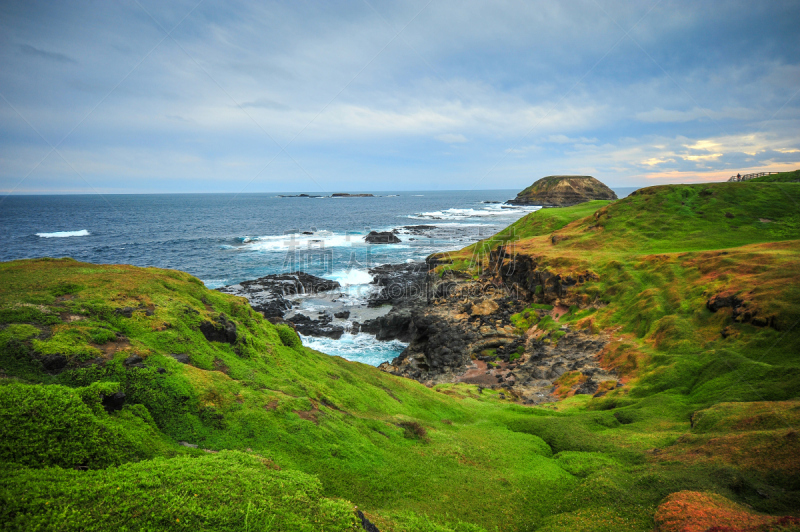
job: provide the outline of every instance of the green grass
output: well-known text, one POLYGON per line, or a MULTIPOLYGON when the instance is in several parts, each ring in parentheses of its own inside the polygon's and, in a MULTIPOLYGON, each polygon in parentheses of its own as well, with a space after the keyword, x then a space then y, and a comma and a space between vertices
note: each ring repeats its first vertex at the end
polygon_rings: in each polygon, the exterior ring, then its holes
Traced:
POLYGON ((83 264, 66 258, 0 263, 0 491, 3 527, 8 530, 159 529, 214 530, 348 530, 357 504, 383 531, 572 530, 652 530, 656 507, 668 494, 683 490, 710 491, 773 514, 797 512, 799 488, 791 459, 800 449, 770 405, 791 414, 800 391, 800 336, 792 326, 800 317, 800 250, 795 201, 799 184, 749 183, 655 187, 616 202, 593 202, 563 209, 544 209, 527 216, 491 240, 452 254, 452 268, 468 268, 477 249, 488 252, 514 235, 515 251, 533 257, 537 267, 564 274, 589 271, 594 276, 569 290, 577 298, 557 323, 548 315, 553 303, 538 300, 510 319, 522 331, 536 324, 557 341, 563 324, 611 335, 601 363, 614 368, 625 385, 600 397, 576 396, 538 409, 502 401, 497 391, 465 385, 426 386, 304 348, 290 327, 270 325, 242 299, 208 290, 194 277, 177 271, 83 264), (772 317, 775 328, 735 322, 729 308, 712 314, 704 303, 720 292, 738 294, 757 315, 772 317), (198 326, 222 314, 236 325, 239 339, 233 344, 206 341, 198 326), (125 392, 125 407, 109 414, 102 406, 103 396, 125 392), (41 363, 48 356, 62 356, 68 365, 62 373, 49 374, 41 363), (784 460, 779 470, 757 457, 757 450, 784 460), (116 311, 124 306, 135 309, 129 319, 116 311), (125 362, 139 356, 143 368, 125 362), (188 355, 189 365, 171 356, 188 355), (551 234, 567 237, 554 243, 551 234))

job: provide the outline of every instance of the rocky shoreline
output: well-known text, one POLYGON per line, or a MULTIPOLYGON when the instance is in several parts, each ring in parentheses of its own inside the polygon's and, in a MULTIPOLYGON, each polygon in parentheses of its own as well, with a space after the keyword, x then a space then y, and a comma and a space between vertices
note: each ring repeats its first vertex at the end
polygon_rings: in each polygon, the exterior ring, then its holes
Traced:
POLYGON ((601 395, 619 385, 616 374, 600 367, 599 358, 609 339, 604 335, 559 324, 558 319, 573 308, 592 304, 571 293, 571 288, 593 277, 589 272, 572 276, 562 276, 540 268, 527 256, 517 256, 512 269, 505 261, 503 248, 498 248, 492 255, 491 274, 475 279, 461 272, 448 270, 441 276, 432 271, 439 263, 434 255, 425 262, 377 266, 368 270, 373 279, 367 302, 348 306, 347 296, 339 292, 339 283, 300 272, 267 276, 218 290, 249 298, 253 307, 273 323, 288 323, 303 335, 338 339, 346 332, 362 332, 374 335, 379 341, 398 340, 409 345, 397 358, 379 365, 380 370, 419 381, 427 386, 460 382, 477 385, 482 388, 501 389, 507 398, 527 404, 553 401, 560 377, 568 373, 574 377, 570 386, 575 394, 601 395), (331 308, 322 312, 304 312, 295 296, 325 297, 331 308))

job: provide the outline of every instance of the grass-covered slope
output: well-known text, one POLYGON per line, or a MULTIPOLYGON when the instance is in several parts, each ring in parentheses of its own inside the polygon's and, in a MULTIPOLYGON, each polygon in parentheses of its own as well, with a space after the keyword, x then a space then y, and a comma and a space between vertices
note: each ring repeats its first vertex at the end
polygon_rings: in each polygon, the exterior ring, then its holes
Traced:
MULTIPOLYGON (((543 209, 525 217, 496 236, 458 252, 438 257, 439 269, 456 268, 500 279, 488 253, 504 243, 507 271, 513 256, 526 258, 538 269, 566 277, 584 274, 588 280, 568 289, 574 300, 583 301, 558 321, 605 334, 612 340, 603 353, 603 366, 615 369, 627 385, 597 398, 575 397, 563 403, 585 413, 610 410, 625 427, 607 439, 585 440, 583 449, 608 452, 623 433, 652 449, 651 461, 663 462, 665 475, 674 466, 726 465, 735 469, 734 491, 750 505, 772 506, 776 489, 790 507, 798 508, 798 444, 796 432, 800 378, 800 184, 775 181, 650 187, 617 202, 591 202, 564 209, 543 209), (691 418, 684 434, 672 432, 691 418), (719 419, 711 428, 696 420, 719 419), (758 477, 764 484, 758 488, 749 483, 758 477), (743 408, 720 407, 722 403, 743 408)), ((555 452, 576 445, 561 430, 562 420, 538 417, 523 423, 531 433, 542 436, 555 452)), ((578 385, 567 372, 559 384, 578 385)))
MULTIPOLYGON (((572 530, 653 530, 658 512, 676 520, 674 493, 709 492, 751 507, 751 514, 793 515, 800 506, 796 425, 800 422, 800 347, 795 326, 800 317, 798 235, 788 199, 800 185, 787 184, 779 197, 758 183, 740 183, 727 190, 713 185, 657 188, 615 203, 599 202, 539 211, 513 225, 515 251, 535 258, 539 267, 559 272, 592 270, 597 277, 576 287, 586 302, 560 321, 612 335, 603 363, 617 369, 626 385, 601 397, 572 396, 542 409, 509 404, 495 392, 461 384, 432 388, 304 348, 290 328, 270 325, 242 299, 206 289, 196 278, 181 272, 116 265, 98 266, 61 258, 0 263, 0 528, 11 530, 349 530, 358 528, 356 505, 383 531, 572 530), (719 294, 738 298, 739 322, 732 306, 710 311, 705 302, 719 294), (682 234, 651 235, 660 227, 671 227, 682 234), (766 200, 746 206, 745 198, 754 192, 766 200), (754 232, 743 221, 766 224, 754 232)), ((501 235, 451 257, 461 266, 510 237, 501 235)))

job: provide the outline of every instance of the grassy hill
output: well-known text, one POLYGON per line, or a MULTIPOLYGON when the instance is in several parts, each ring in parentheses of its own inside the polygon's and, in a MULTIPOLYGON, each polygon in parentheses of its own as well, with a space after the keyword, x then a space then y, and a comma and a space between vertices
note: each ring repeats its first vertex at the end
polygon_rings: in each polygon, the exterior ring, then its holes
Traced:
POLYGON ((597 398, 567 394, 559 403, 533 408, 510 403, 491 390, 465 385, 442 385, 432 388, 305 348, 290 328, 269 324, 242 299, 206 289, 199 280, 182 272, 117 265, 93 265, 66 259, 23 260, 0 264, 0 523, 3 530, 360 530, 356 507, 383 531, 594 530, 672 530, 711 511, 770 526, 772 515, 796 515, 800 504, 800 442, 795 428, 800 421, 800 236, 795 202, 800 200, 800 183, 745 183, 652 187, 617 202, 596 202, 532 213, 492 239, 451 255, 449 266, 491 276, 485 253, 504 242, 553 272, 593 271, 595 278, 576 287, 586 302, 561 320, 613 336, 602 363, 619 371, 625 386, 597 398), (711 311, 706 303, 719 294, 737 303, 711 311))

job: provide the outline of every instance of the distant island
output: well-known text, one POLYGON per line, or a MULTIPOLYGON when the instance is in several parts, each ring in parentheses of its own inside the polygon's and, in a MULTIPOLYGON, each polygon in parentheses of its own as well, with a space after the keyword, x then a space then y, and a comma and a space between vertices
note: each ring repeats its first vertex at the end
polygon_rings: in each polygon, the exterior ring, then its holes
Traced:
POLYGON ((517 197, 506 203, 517 205, 540 205, 544 207, 557 207, 570 206, 593 200, 614 200, 618 199, 615 193, 603 183, 591 176, 555 175, 557 176, 549 176, 539 179, 530 186, 518 193, 517 197))
POLYGON ((278 197, 287 198, 319 198, 330 197, 334 198, 345 197, 376 197, 372 194, 362 193, 361 194, 339 193, 334 193, 330 196, 316 195, 303 194, 295 195, 278 195, 278 197))

